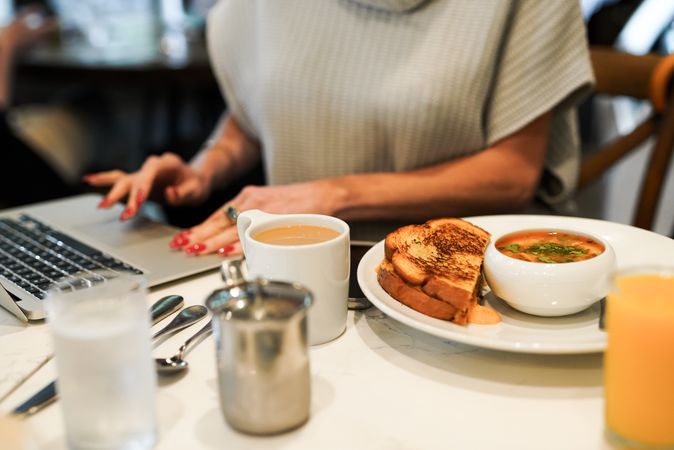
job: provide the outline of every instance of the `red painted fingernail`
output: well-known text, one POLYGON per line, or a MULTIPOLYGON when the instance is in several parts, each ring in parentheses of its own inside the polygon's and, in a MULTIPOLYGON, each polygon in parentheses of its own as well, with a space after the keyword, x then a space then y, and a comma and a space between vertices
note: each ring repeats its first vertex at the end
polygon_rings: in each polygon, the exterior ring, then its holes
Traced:
POLYGON ((185 230, 175 235, 172 239, 174 241, 180 238, 186 238, 191 232, 191 230, 185 230))
POLYGON ((99 208, 103 208, 108 207, 110 202, 109 201, 107 198, 103 198, 99 203, 97 207, 99 208))
POLYGON ((202 243, 198 243, 193 245, 185 250, 188 254, 194 254, 199 253, 205 250, 206 246, 202 243))
POLYGON ((82 176, 82 180, 86 182, 87 182, 91 181, 94 177, 94 175, 90 174, 86 174, 82 176))
POLYGON ((177 188, 173 186, 171 186, 167 189, 169 189, 170 195, 171 196, 175 198, 177 198, 178 195, 177 188))
POLYGON ((169 245, 171 248, 176 249, 182 247, 188 243, 189 241, 188 239, 182 236, 178 236, 172 240, 169 245))
POLYGON ((131 209, 127 207, 121 214, 120 216, 120 220, 124 221, 129 219, 130 218, 132 214, 132 210, 131 209))
POLYGON ((145 199, 143 191, 139 190, 136 194, 136 204, 138 209, 140 208, 145 199))
POLYGON ((234 246, 232 245, 228 245, 218 249, 217 253, 222 256, 228 255, 230 253, 234 250, 234 246))

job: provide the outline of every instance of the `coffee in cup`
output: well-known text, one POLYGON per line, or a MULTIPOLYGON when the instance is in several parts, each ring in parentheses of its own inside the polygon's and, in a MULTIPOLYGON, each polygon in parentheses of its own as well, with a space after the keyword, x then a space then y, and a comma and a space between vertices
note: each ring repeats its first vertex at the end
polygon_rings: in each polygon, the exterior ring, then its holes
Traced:
POLYGON ((256 241, 273 245, 307 245, 319 243, 331 240, 337 238, 340 234, 340 232, 324 226, 300 224, 289 225, 273 227, 257 232, 252 236, 256 241))

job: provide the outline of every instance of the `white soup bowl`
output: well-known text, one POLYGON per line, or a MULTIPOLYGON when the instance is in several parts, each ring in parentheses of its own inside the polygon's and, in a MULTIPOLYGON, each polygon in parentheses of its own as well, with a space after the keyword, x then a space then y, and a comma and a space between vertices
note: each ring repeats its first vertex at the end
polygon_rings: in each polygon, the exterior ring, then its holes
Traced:
POLYGON ((539 316, 562 316, 579 312, 587 308, 605 296, 609 292, 611 275, 615 269, 616 263, 614 251, 606 240, 586 232, 574 230, 540 228, 536 229, 512 231, 493 237, 485 253, 484 272, 487 282, 494 294, 519 311, 539 316), (496 248, 496 242, 505 236, 524 231, 556 231, 590 238, 602 244, 605 250, 597 256, 582 261, 559 263, 532 262, 520 260, 504 254, 496 248))

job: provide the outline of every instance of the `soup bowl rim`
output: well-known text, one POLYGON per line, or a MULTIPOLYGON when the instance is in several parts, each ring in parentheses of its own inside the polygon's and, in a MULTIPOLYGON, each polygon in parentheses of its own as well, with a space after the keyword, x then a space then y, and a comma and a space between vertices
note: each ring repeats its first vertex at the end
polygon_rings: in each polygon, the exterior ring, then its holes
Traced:
MULTIPOLYGON (((504 257, 509 263, 514 265, 521 264, 525 267, 532 268, 538 266, 543 266, 549 271, 553 267, 562 267, 583 265, 587 266, 593 264, 596 259, 604 259, 607 253, 613 253, 612 248, 607 240, 592 233, 570 229, 547 227, 541 227, 539 228, 526 228, 504 232, 497 237, 492 237, 488 246, 487 252, 494 251, 493 257, 504 257), (496 248, 496 243, 503 238, 510 235, 526 232, 533 232, 531 231, 555 232, 559 232, 577 235, 590 238, 600 243, 604 248, 602 252, 593 257, 583 260, 560 263, 547 263, 540 261, 527 261, 507 255, 496 248)), ((487 264, 487 256, 485 256, 485 264, 487 264)))

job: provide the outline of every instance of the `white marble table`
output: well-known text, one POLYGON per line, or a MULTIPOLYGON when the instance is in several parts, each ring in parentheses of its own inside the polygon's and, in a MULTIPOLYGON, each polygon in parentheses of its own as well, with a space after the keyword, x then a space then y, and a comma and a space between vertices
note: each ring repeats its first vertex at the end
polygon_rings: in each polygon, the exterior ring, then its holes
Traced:
MULTIPOLYGON (((349 313, 347 331, 337 340, 311 348, 312 391, 312 409, 310 421, 298 430, 272 437, 252 437, 233 431, 224 421, 219 409, 213 337, 209 338, 189 354, 190 370, 182 377, 160 380, 158 403, 160 428, 157 449, 470 449, 610 449, 603 436, 602 360, 600 354, 556 356, 530 355, 484 350, 435 338, 396 322, 373 308, 364 312, 349 313)), ((27 448, 48 449, 66 449, 60 407, 57 403, 22 422, 27 448)), ((12 353, 7 343, 14 341, 27 348, 32 344, 43 349, 35 355, 43 354, 49 342, 47 324, 24 326, 0 309, 0 341, 4 358, 12 353)), ((200 304, 212 290, 220 286, 219 275, 213 273, 153 290, 148 303, 170 293, 184 295, 187 304, 200 304)), ((5 413, 54 378, 55 372, 52 360, 0 404, 0 410, 5 413)), ((35 364, 37 357, 14 355, 11 368, 6 364, 0 365, 0 380, 25 364, 24 369, 35 364)), ((194 329, 179 334, 156 349, 156 356, 171 355, 194 329)))

